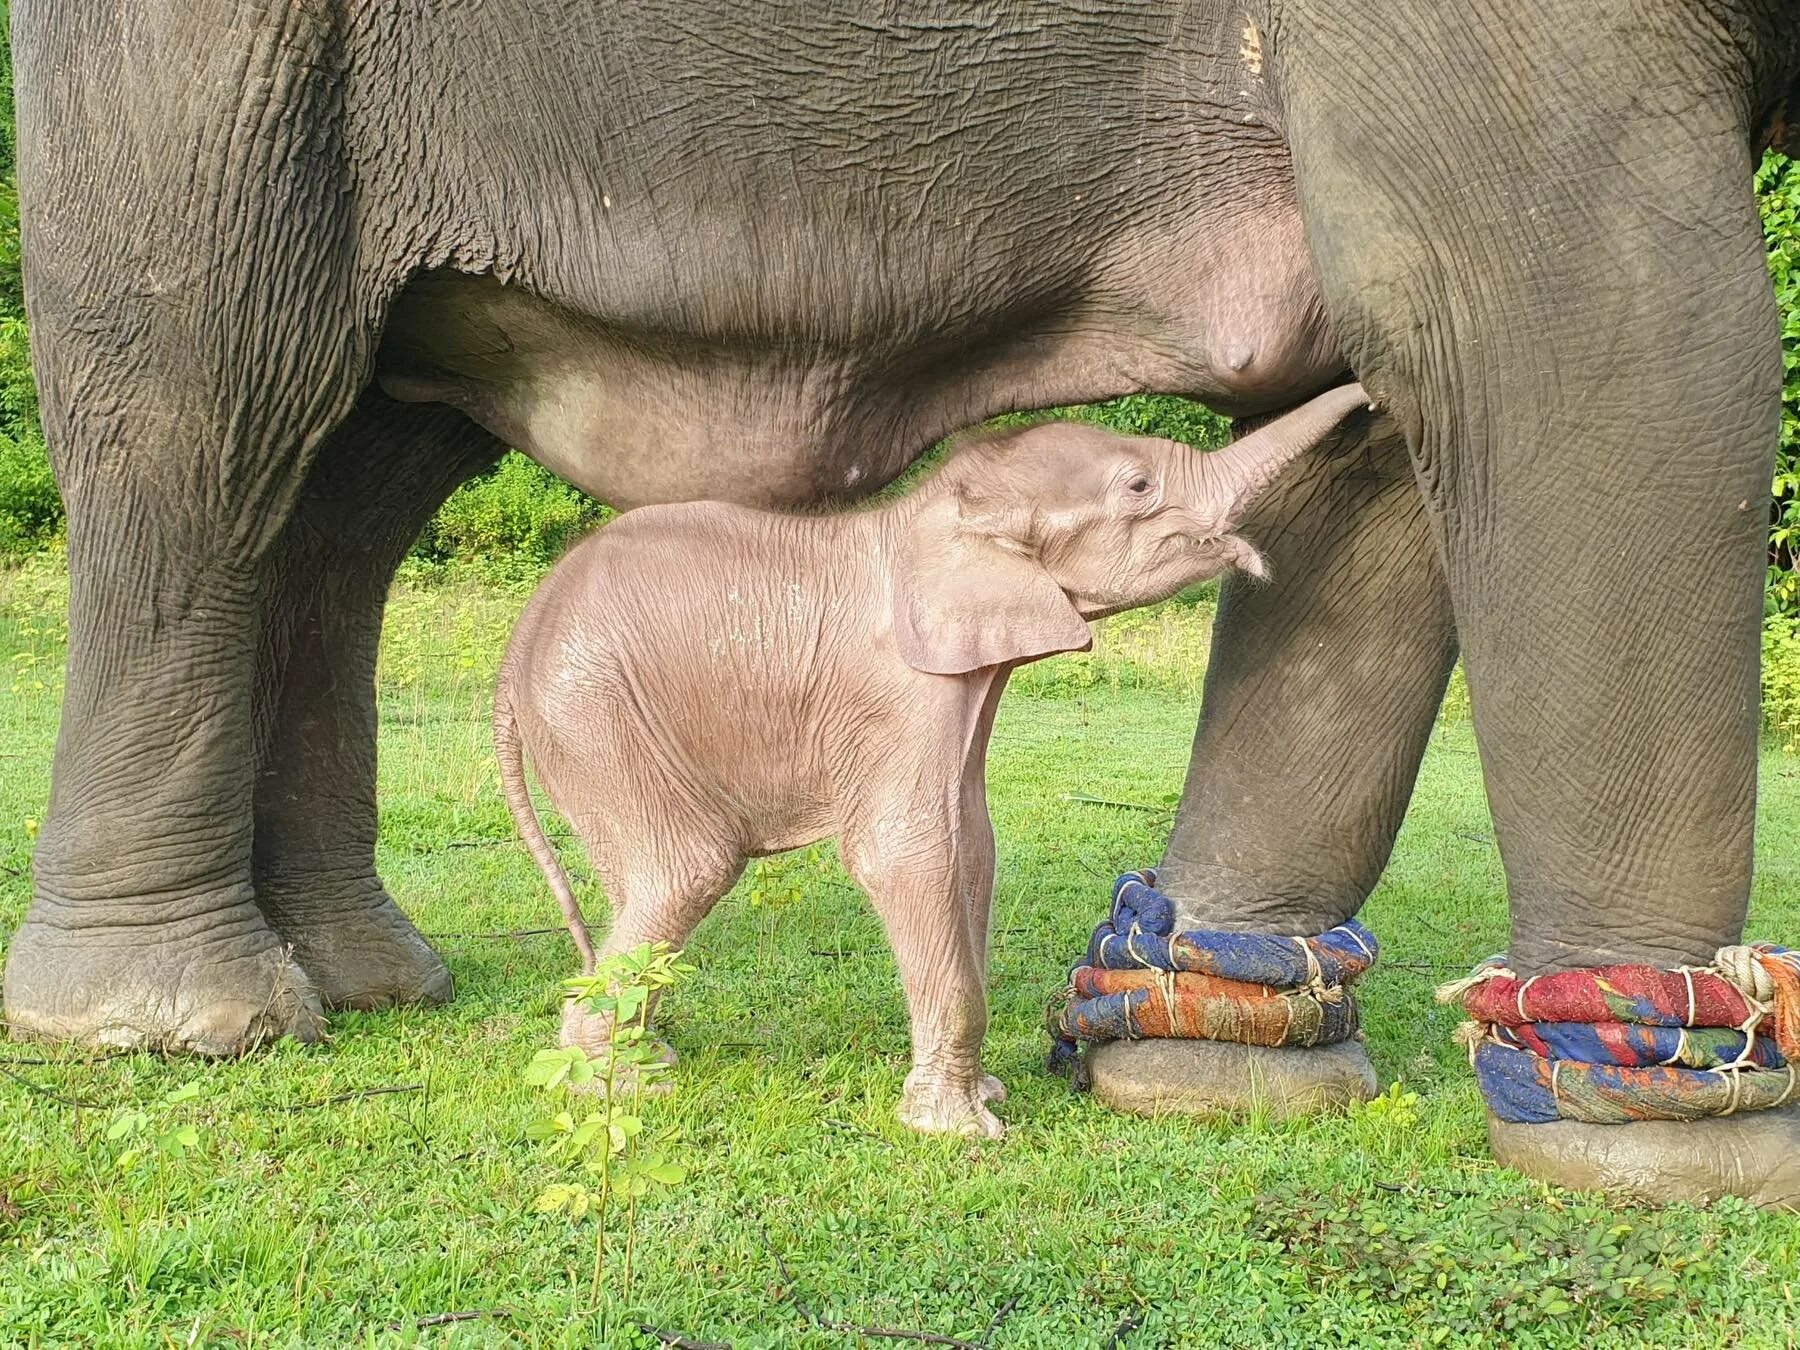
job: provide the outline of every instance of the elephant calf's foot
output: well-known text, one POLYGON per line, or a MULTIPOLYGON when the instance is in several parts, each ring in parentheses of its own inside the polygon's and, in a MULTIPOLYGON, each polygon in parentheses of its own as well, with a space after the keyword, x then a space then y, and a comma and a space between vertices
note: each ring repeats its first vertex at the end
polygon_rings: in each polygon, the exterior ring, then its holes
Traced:
POLYGON ((405 1004, 433 1004, 450 1001, 454 984, 447 966, 373 877, 334 887, 333 892, 321 895, 318 879, 289 881, 272 877, 258 877, 258 900, 275 931, 292 946, 294 959, 306 971, 326 1009, 372 1011, 405 1004))
MULTIPOLYGON (((579 1047, 597 1065, 605 1065, 609 1056, 612 1021, 610 1015, 594 1012, 578 1000, 571 998, 564 1002, 558 1043, 566 1047, 579 1047)), ((665 1073, 641 1084, 636 1070, 630 1066, 614 1066, 613 1087, 621 1093, 639 1093, 649 1096, 667 1095, 673 1087, 672 1079, 665 1073)), ((651 1040, 644 1043, 651 1050, 656 1061, 671 1070, 679 1060, 675 1048, 660 1040, 651 1040)), ((594 1095, 605 1095, 607 1085, 597 1077, 574 1090, 594 1095)))
POLYGON ((1005 1126, 988 1108, 988 1104, 1005 1099, 1005 1089, 993 1075, 981 1075, 970 1082, 951 1082, 937 1077, 923 1078, 917 1070, 908 1075, 897 1114, 902 1123, 921 1133, 946 1133, 994 1139, 1004 1138, 1005 1126))
POLYGON ((1709 1201, 1732 1195, 1766 1207, 1800 1208, 1800 1105, 1689 1122, 1647 1121, 1609 1126, 1566 1121, 1537 1124, 1508 1123, 1489 1115, 1490 1146, 1497 1162, 1525 1175, 1574 1190, 1603 1192, 1612 1197, 1650 1204, 1709 1201))
POLYGON ((253 932, 227 920, 208 926, 214 932, 223 927, 225 938, 198 931, 184 938, 128 941, 130 930, 110 930, 104 942, 91 933, 28 920, 13 937, 5 969, 4 1016, 13 1035, 102 1046, 222 1057, 239 1055, 278 1038, 316 1041, 323 1030, 322 1008, 312 984, 252 910, 253 932))
POLYGON ((1141 1115, 1240 1116, 1262 1111, 1278 1120, 1338 1110, 1376 1095, 1377 1079, 1362 1045, 1355 1040, 1318 1048, 1270 1048, 1205 1040, 1149 1039, 1100 1043, 1086 1050, 1094 1097, 1110 1108, 1141 1115))

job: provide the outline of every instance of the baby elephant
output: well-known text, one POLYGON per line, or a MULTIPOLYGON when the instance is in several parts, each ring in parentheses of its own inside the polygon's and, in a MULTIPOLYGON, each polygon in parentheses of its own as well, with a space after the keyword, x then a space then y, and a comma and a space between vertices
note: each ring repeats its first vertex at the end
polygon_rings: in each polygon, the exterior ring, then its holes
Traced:
MULTIPOLYGON (((523 758, 527 751, 547 795, 580 836, 614 910, 605 953, 656 940, 679 945, 754 858, 838 836, 844 865, 870 895, 894 950, 911 1017, 913 1056, 898 1115, 914 1129, 1000 1136, 1003 1126, 987 1108, 1005 1089, 982 1069, 988 924, 996 855, 985 795, 985 755, 998 701, 1013 666, 1091 645, 1088 620, 1158 601, 1234 566, 1261 575, 1260 555, 1233 529, 1289 461, 1323 438, 1367 396, 1356 384, 1337 387, 1217 453, 1065 422, 974 436, 914 493, 883 506, 837 515, 783 515, 713 501, 635 509, 582 542, 549 575, 522 615, 500 672, 494 727, 505 795, 519 829, 560 903, 589 973, 597 959, 572 892, 527 794, 523 758)), ((565 1009, 563 1042, 597 1050, 607 1030, 573 1003, 565 1009)))

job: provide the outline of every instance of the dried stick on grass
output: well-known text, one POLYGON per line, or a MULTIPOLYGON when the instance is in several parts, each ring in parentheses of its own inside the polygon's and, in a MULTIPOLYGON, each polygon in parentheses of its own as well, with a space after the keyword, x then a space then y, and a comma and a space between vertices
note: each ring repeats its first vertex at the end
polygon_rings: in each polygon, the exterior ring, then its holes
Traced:
POLYGON ((645 1322, 636 1323, 640 1330, 675 1350, 733 1350, 729 1342, 711 1342, 692 1339, 680 1333, 660 1328, 645 1322))
MULTIPOLYGON (((455 1311, 437 1314, 418 1319, 410 1324, 414 1328, 421 1330, 464 1322, 487 1319, 510 1319, 510 1311, 505 1309, 487 1309, 483 1310, 455 1311)), ((389 1331, 403 1331, 409 1324, 402 1320, 386 1324, 389 1331)))
POLYGON ((298 1104, 280 1106, 275 1109, 292 1112, 323 1108, 377 1096, 418 1092, 423 1090, 424 1084, 407 1084, 374 1087, 349 1091, 316 1101, 298 1104))

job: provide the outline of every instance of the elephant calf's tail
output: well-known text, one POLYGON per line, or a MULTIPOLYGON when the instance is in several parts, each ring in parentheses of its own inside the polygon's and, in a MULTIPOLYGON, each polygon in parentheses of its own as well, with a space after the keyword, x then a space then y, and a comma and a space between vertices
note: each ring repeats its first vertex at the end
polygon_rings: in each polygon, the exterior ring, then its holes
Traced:
POLYGON ((523 748, 514 711, 507 674, 503 673, 497 688, 494 705, 493 729, 503 794, 519 832, 553 892, 583 962, 583 973, 593 973, 597 957, 585 920, 560 859, 543 830, 526 784, 523 748))

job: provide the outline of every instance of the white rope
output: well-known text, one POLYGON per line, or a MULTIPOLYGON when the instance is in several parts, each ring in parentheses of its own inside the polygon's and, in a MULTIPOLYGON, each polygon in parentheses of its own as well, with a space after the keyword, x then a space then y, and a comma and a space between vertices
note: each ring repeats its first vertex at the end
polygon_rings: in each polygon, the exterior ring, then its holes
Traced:
POLYGON ((1533 1020, 1527 1013, 1525 1007, 1525 999, 1529 989, 1542 976, 1534 975, 1521 983, 1516 994, 1516 1003, 1518 1014, 1522 1022, 1529 1022, 1533 1020))
POLYGON ((1436 1001, 1443 1004, 1456 1003, 1469 990, 1492 979, 1501 978, 1516 978, 1515 972, 1503 963, 1482 965, 1466 977, 1439 985, 1436 989, 1434 995, 1436 1001))
POLYGON ((1776 992, 1774 981, 1765 968, 1756 949, 1748 944, 1720 948, 1716 954, 1710 970, 1738 989, 1751 1002, 1765 1006, 1774 999, 1776 992))

